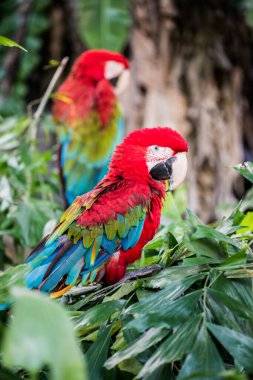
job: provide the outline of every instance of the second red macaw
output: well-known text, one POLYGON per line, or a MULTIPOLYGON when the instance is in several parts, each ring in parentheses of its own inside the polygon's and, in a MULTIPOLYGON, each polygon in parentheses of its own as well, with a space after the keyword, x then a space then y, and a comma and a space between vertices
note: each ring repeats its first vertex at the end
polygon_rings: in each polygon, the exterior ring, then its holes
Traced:
POLYGON ((117 94, 122 92, 127 83, 129 63, 127 59, 119 53, 105 50, 90 50, 81 54, 74 64, 69 75, 58 90, 55 96, 53 108, 53 119, 57 125, 57 131, 60 143, 59 156, 59 166, 66 206, 70 205, 76 197, 92 190, 107 172, 110 159, 116 146, 124 139, 124 121, 117 94), (115 88, 111 85, 110 80, 118 78, 118 82, 115 88))

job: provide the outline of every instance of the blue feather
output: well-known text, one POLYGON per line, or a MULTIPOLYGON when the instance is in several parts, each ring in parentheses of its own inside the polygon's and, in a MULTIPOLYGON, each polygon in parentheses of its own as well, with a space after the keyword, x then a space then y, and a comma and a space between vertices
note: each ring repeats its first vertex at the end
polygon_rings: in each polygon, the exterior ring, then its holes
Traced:
POLYGON ((80 259, 85 253, 87 249, 83 247, 82 241, 79 241, 77 244, 72 247, 56 265, 55 267, 49 275, 41 287, 40 290, 46 292, 51 292, 56 286, 64 275, 68 274, 71 269, 80 259))
POLYGON ((32 267, 36 267, 52 254, 59 244, 59 241, 57 240, 53 242, 50 245, 46 246, 45 245, 37 251, 34 252, 25 262, 25 263, 29 263, 33 260, 32 267))
POLYGON ((115 252, 118 246, 117 242, 116 244, 117 238, 116 236, 113 240, 108 240, 108 239, 105 233, 103 236, 103 238, 101 244, 102 249, 111 254, 113 254, 115 252))
POLYGON ((124 251, 129 249, 135 246, 139 239, 141 235, 143 228, 145 218, 141 220, 139 220, 139 222, 137 226, 132 226, 129 230, 128 234, 127 235, 123 240, 122 238, 121 246, 124 251))
POLYGON ((69 272, 69 273, 65 282, 66 285, 73 285, 76 281, 77 280, 81 270, 84 264, 84 259, 85 258, 81 257, 74 266, 73 266, 69 272))
MULTIPOLYGON (((31 264, 31 268, 35 268, 30 272, 28 273, 25 280, 26 282, 26 286, 29 288, 38 288, 43 280, 45 274, 48 268, 54 259, 57 255, 62 245, 59 245, 55 251, 48 258, 48 254, 44 254, 44 252, 41 253, 39 259, 35 259, 33 263, 31 264)), ((44 251, 48 253, 48 248, 52 248, 52 246, 55 246, 55 241, 54 243, 49 246, 49 247, 44 249, 44 251)), ((70 252, 66 252, 67 255, 70 252)), ((56 243, 58 243, 57 240, 56 243)))

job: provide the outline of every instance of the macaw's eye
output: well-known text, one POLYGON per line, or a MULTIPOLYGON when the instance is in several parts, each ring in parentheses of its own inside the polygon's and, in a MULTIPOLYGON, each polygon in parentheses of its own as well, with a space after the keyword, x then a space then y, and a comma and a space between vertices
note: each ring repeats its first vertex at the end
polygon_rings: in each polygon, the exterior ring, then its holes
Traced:
POLYGON ((157 146, 153 146, 153 150, 155 151, 159 151, 159 147, 157 146))

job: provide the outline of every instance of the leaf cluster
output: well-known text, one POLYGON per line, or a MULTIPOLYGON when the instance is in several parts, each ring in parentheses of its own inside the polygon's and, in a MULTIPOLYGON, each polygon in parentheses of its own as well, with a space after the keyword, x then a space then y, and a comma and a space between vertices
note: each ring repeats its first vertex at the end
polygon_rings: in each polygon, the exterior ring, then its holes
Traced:
MULTIPOLYGON (((253 301, 252 286, 253 266, 251 222, 245 225, 245 215, 238 207, 229 216, 212 226, 205 225, 191 212, 187 211, 187 219, 164 228, 158 234, 145 248, 140 266, 159 262, 163 269, 155 275, 111 287, 103 288, 84 296, 68 307, 73 313, 76 332, 81 340, 88 359, 88 366, 95 379, 111 378, 142 379, 247 379, 253 372, 252 356, 253 352, 253 301)), ((246 164, 247 178, 253 181, 250 171, 252 164, 246 164)), ((245 166, 236 168, 242 175, 245 166)))
POLYGON ((6 260, 7 256, 11 262, 16 263, 23 262, 25 250, 36 245, 38 241, 42 238, 45 224, 51 220, 57 220, 61 209, 60 205, 55 202, 54 193, 59 193, 58 175, 55 169, 50 168, 49 164, 52 160, 53 151, 46 151, 42 152, 32 140, 29 132, 29 120, 24 117, 11 117, 0 120, 0 169, 1 173, 0 184, 0 241, 1 263, 2 268, 6 260))

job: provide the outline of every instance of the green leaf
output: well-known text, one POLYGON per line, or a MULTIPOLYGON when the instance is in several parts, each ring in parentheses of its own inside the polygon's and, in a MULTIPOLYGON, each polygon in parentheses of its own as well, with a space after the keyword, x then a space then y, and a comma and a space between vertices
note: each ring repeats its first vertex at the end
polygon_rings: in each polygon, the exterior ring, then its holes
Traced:
POLYGON ((251 373, 253 372, 253 363, 252 359, 253 355, 253 339, 243 334, 237 332, 224 326, 215 325, 215 324, 208 323, 208 328, 215 337, 220 343, 230 354, 240 365, 251 373))
POLYGON ((204 326, 203 325, 199 332, 195 343, 194 344, 192 349, 188 355, 178 376, 176 380, 197 379, 203 379, 207 378, 209 379, 218 378, 217 374, 225 369, 222 359, 213 342, 204 326))
POLYGON ((34 246, 41 240, 45 224, 51 219, 55 216, 53 209, 53 204, 39 199, 29 199, 24 202, 20 203, 15 211, 11 215, 15 220, 20 231, 22 241, 25 246, 30 247, 34 246))
POLYGON ((11 301, 10 297, 10 288, 14 286, 21 286, 25 287, 25 277, 29 269, 28 265, 19 265, 17 266, 8 268, 8 269, 3 272, 0 272, 0 304, 8 303, 11 301))
POLYGON ((180 298, 176 300, 167 300, 165 299, 163 304, 157 304, 154 302, 151 306, 149 310, 143 311, 141 306, 137 304, 133 306, 126 310, 126 313, 134 314, 137 318, 130 322, 124 327, 123 332, 126 329, 135 329, 141 332, 145 331, 147 328, 156 327, 166 327, 168 328, 177 327, 188 319, 195 310, 200 297, 203 293, 202 290, 197 290, 180 298))
POLYGON ((38 373, 42 367, 49 366, 52 380, 84 380, 88 378, 83 357, 74 336, 73 328, 64 309, 59 305, 42 295, 38 293, 19 288, 13 288, 12 295, 14 301, 13 314, 8 328, 5 335, 3 345, 3 362, 7 367, 15 369, 24 368, 31 374, 38 373))
POLYGON ((198 273, 205 269, 205 266, 195 265, 186 267, 184 266, 173 266, 165 269, 145 281, 145 288, 160 289, 169 286, 173 287, 169 290, 173 293, 173 289, 177 287, 178 285, 187 287, 189 282, 190 286, 194 282, 199 280, 203 277, 203 273, 198 273))
POLYGON ((114 50, 115 51, 122 51, 129 33, 131 23, 130 8, 130 0, 79 0, 79 10, 78 14, 79 18, 79 28, 81 36, 90 48, 114 50))
POLYGON ((241 250, 241 251, 224 260, 218 267, 218 268, 223 269, 229 269, 232 267, 240 265, 246 264, 247 260, 247 256, 245 250, 241 250))
POLYGON ((178 297, 184 292, 193 284, 200 279, 204 278, 203 274, 198 274, 184 278, 180 278, 170 282, 164 289, 151 295, 148 297, 129 307, 126 311, 126 313, 137 314, 146 314, 153 311, 164 310, 167 304, 169 304, 178 297))
POLYGON ((147 361, 138 375, 137 378, 141 378, 145 376, 149 376, 160 367, 166 363, 170 363, 182 359, 185 353, 189 352, 196 338, 199 327, 199 324, 201 320, 201 315, 197 315, 191 318, 176 330, 170 337, 165 340, 155 352, 147 361))
POLYGON ((224 259, 224 255, 223 251, 218 243, 213 239, 203 238, 196 240, 192 240, 190 236, 185 235, 183 242, 185 247, 190 251, 194 253, 198 256, 204 256, 209 257, 213 260, 216 260, 216 262, 223 261, 224 259))
POLYGON ((235 170, 247 179, 252 183, 253 183, 253 162, 248 161, 237 165, 232 167, 235 169, 235 170))
POLYGON ((214 239, 218 241, 219 242, 225 242, 232 245, 238 246, 238 243, 233 239, 219 231, 207 226, 197 226, 195 231, 192 235, 191 233, 191 240, 195 240, 205 238, 214 239))
POLYGON ((239 230, 238 231, 239 234, 242 234, 246 232, 253 232, 253 212, 247 212, 245 216, 241 222, 240 225, 246 228, 242 228, 239 230))
POLYGON ((80 336, 86 335, 88 333, 98 328, 114 313, 121 310, 126 301, 123 300, 116 300, 110 301, 92 307, 83 313, 83 315, 79 317, 75 320, 77 334, 80 336))
POLYGON ((6 37, 0 35, 0 45, 6 46, 9 47, 16 47, 21 49, 26 52, 27 52, 27 50, 18 44, 14 41, 6 37))
POLYGON ((136 357, 139 354, 146 350, 150 347, 157 343, 164 338, 168 334, 168 330, 160 328, 151 328, 141 336, 122 349, 116 353, 106 361, 105 366, 108 370, 114 367, 119 363, 127 359, 136 357))
POLYGON ((249 319, 253 319, 253 311, 252 311, 246 306, 241 303, 234 298, 229 296, 226 294, 224 292, 209 288, 207 292, 208 295, 214 298, 214 300, 222 305, 224 305, 237 316, 241 318, 249 319))
POLYGON ((137 289, 141 286, 141 281, 137 280, 135 281, 134 281, 123 283, 121 287, 112 295, 105 298, 106 301, 111 300, 118 300, 131 293, 137 289))
POLYGON ((244 214, 240 211, 239 206, 241 209, 240 204, 236 206, 236 207, 231 214, 227 217, 222 219, 218 224, 216 228, 216 230, 221 232, 226 235, 230 234, 235 232, 237 228, 236 227, 240 225, 240 223, 244 217, 244 214))
POLYGON ((212 288, 216 289, 224 293, 240 302, 248 308, 248 309, 253 310, 252 284, 252 281, 248 279, 228 279, 222 275, 219 275, 215 282, 213 284, 212 288))
POLYGON ((134 375, 135 375, 139 372, 141 368, 141 364, 136 360, 138 359, 128 359, 120 363, 119 364, 118 366, 121 371, 123 371, 123 373, 128 372, 134 375))
POLYGON ((188 222, 189 222, 191 226, 196 226, 203 225, 203 222, 189 209, 187 209, 186 212, 187 212, 188 222))
POLYGON ((111 335, 113 324, 106 327, 101 327, 101 331, 99 332, 98 337, 95 343, 93 343, 87 352, 86 355, 90 376, 93 380, 102 380, 103 376, 102 375, 103 366, 107 358, 110 342, 111 335))

